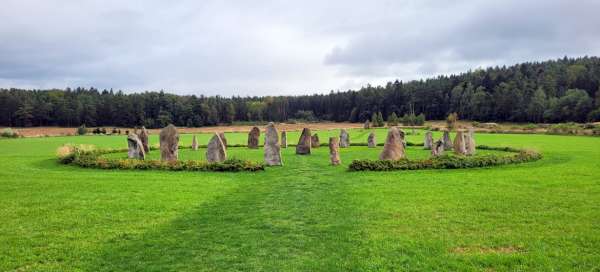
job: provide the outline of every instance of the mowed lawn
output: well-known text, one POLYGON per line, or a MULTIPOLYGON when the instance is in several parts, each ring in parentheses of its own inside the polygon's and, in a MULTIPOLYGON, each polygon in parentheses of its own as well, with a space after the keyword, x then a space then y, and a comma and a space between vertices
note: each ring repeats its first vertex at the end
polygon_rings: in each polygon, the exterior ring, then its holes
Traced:
MULTIPOLYGON (((382 172, 347 172, 347 166, 353 159, 366 158, 376 159, 382 148, 353 147, 341 150, 342 166, 329 166, 327 147, 315 148, 311 156, 295 156, 293 147, 283 150, 284 165, 256 173, 218 173, 84 169, 58 164, 53 156, 56 148, 64 143, 83 143, 106 147, 126 147, 126 136, 84 136, 14 139, 0 139, 0 271, 349 271, 507 271, 524 270, 547 271, 598 271, 600 267, 600 138, 565 136, 476 134, 477 143, 493 146, 529 147, 541 151, 545 159, 532 163, 477 169, 382 172)), ((262 149, 229 148, 229 156, 262 161, 262 149)), ((353 142, 366 142, 369 130, 349 130, 353 142)), ((228 143, 246 143, 246 133, 226 133, 228 143)), ((185 149, 181 154, 183 159, 204 159, 204 150, 193 152, 185 149)), ((429 153, 418 147, 409 147, 409 158, 425 158, 429 153)), ((338 130, 318 131, 322 143, 330 135, 338 135, 338 130)), ((423 142, 424 132, 406 137, 411 142, 423 142)), ((386 129, 376 129, 378 142, 384 141, 386 129)), ((190 145, 192 136, 181 135, 181 145, 190 145)), ((290 132, 287 137, 291 143, 297 141, 299 132, 290 132)), ((200 144, 206 144, 211 134, 199 134, 200 144)), ((151 144, 157 144, 158 136, 151 135, 151 144)))

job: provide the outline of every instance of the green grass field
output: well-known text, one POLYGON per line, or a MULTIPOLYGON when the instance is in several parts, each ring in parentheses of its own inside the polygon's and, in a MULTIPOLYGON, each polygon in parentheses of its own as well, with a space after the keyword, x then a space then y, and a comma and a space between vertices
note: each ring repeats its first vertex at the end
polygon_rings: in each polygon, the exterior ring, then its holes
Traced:
MULTIPOLYGON (((600 271, 600 138, 567 136, 476 134, 477 144, 537 149, 545 156, 538 162, 479 169, 406 171, 394 172, 348 172, 347 167, 352 159, 367 158, 376 159, 381 148, 353 147, 341 150, 342 166, 329 166, 327 147, 315 148, 312 156, 295 156, 293 146, 283 151, 284 167, 269 167, 265 172, 220 173, 84 169, 57 163, 53 152, 63 143, 83 143, 106 147, 126 147, 126 136, 90 136, 8 139, 0 139, 0 271, 385 271, 600 271)), ((262 150, 229 148, 229 155, 243 159, 262 160, 262 150)), ((182 159, 204 159, 204 151, 183 150, 182 159)), ((351 130, 352 142, 365 142, 369 131, 351 130)), ((429 153, 416 147, 409 147, 408 158, 425 158, 429 153)), ((246 134, 227 133, 228 143, 246 143, 246 134)), ((322 142, 339 131, 318 131, 322 142)), ((422 142, 424 134, 406 136, 409 142, 422 142)), ((383 142, 387 130, 377 129, 377 141, 383 142)), ((181 145, 191 144, 191 135, 181 135, 181 145)), ((289 143, 295 143, 300 133, 292 132, 288 134, 289 143)), ((206 144, 211 135, 199 135, 200 144, 206 144)), ((150 143, 157 144, 157 137, 153 135, 150 143)), ((149 157, 158 158, 156 150, 149 157)))

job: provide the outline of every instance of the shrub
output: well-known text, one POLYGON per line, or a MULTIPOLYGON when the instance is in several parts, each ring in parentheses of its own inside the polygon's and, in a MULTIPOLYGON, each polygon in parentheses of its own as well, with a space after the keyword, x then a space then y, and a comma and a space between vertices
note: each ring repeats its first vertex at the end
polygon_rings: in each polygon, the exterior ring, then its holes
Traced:
POLYGON ((450 130, 454 129, 459 118, 458 119, 458 115, 455 111, 454 113, 449 114, 447 118, 446 117, 447 128, 450 130))
POLYGON ((84 124, 79 127, 78 127, 76 131, 78 135, 83 135, 87 134, 88 131, 85 125, 86 124, 84 124))
POLYGON ((399 117, 397 116, 395 112, 392 112, 388 117, 388 126, 392 127, 394 126, 398 126, 398 125, 400 121, 399 117))
POLYGON ((1 137, 10 138, 18 138, 20 135, 15 131, 10 128, 5 128, 0 135, 1 137))
POLYGON ((517 154, 505 155, 462 156, 453 156, 447 155, 421 160, 412 160, 404 159, 395 161, 387 160, 354 160, 349 167, 349 171, 382 171, 405 170, 440 169, 451 169, 466 168, 485 167, 534 161, 541 159, 542 155, 534 151, 526 150, 519 150, 508 147, 499 148, 491 147, 484 147, 478 146, 479 149, 501 150, 517 154))

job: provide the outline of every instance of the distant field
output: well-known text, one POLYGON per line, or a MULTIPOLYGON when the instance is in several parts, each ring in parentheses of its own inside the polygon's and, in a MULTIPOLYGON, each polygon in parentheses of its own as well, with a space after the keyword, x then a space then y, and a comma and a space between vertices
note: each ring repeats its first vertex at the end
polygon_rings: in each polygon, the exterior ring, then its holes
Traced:
MULTIPOLYGON (((54 155, 56 148, 65 143, 95 144, 100 147, 126 147, 125 136, 85 136, 7 139, 0 139, 0 271, 307 271, 513 271, 517 270, 556 271, 594 271, 600 269, 600 137, 530 135, 476 134, 477 144, 537 149, 545 156, 537 162, 491 168, 394 172, 347 172, 347 166, 353 159, 366 158, 376 159, 381 148, 353 147, 341 150, 342 166, 329 166, 327 146, 318 148, 309 156, 295 156, 293 146, 283 151, 284 167, 268 167, 265 172, 223 173, 114 170, 85 169, 57 164, 54 155)), ((352 142, 365 142, 370 131, 376 131, 378 143, 384 140, 387 129, 350 129, 352 142)), ((261 161, 262 149, 229 148, 230 156, 261 161)), ((230 144, 246 144, 246 133, 228 132, 226 136, 230 144)), ((339 134, 338 126, 317 131, 322 142, 339 134)), ((204 151, 182 150, 182 159, 204 159, 204 151)), ((410 147, 407 155, 412 158, 424 158, 429 154, 418 147, 410 147)), ((424 132, 416 130, 420 135, 407 135, 407 141, 423 142, 424 132)), ((182 134, 181 145, 191 145, 192 134, 182 134)), ((300 132, 289 132, 289 143, 296 143, 300 132)), ((203 133, 198 136, 201 144, 206 144, 211 134, 203 133)), ((159 143, 157 135, 151 135, 151 144, 159 143)), ((151 151, 150 158, 158 158, 157 151, 151 151)))

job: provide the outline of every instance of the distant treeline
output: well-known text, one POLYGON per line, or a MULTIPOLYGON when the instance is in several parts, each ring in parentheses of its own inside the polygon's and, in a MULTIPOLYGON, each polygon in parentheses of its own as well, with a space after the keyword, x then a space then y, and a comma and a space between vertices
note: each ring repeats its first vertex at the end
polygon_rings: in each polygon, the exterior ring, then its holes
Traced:
POLYGON ((0 89, 0 126, 78 126, 84 124, 88 126, 130 126, 162 127, 169 123, 177 125, 194 127, 246 121, 288 121, 294 119, 311 121, 316 120, 362 122, 379 112, 386 118, 393 113, 399 116, 410 114, 424 114, 427 119, 444 119, 449 113, 457 112, 460 118, 481 121, 544 122, 583 122, 600 120, 600 60, 597 56, 572 59, 566 58, 555 60, 525 63, 507 67, 496 67, 471 71, 461 74, 407 82, 396 81, 377 87, 367 86, 357 90, 298 96, 234 97, 228 98, 218 96, 212 97, 189 95, 182 96, 162 92, 150 92, 127 94, 120 91, 79 88, 62 90, 55 89, 47 90, 0 89))

